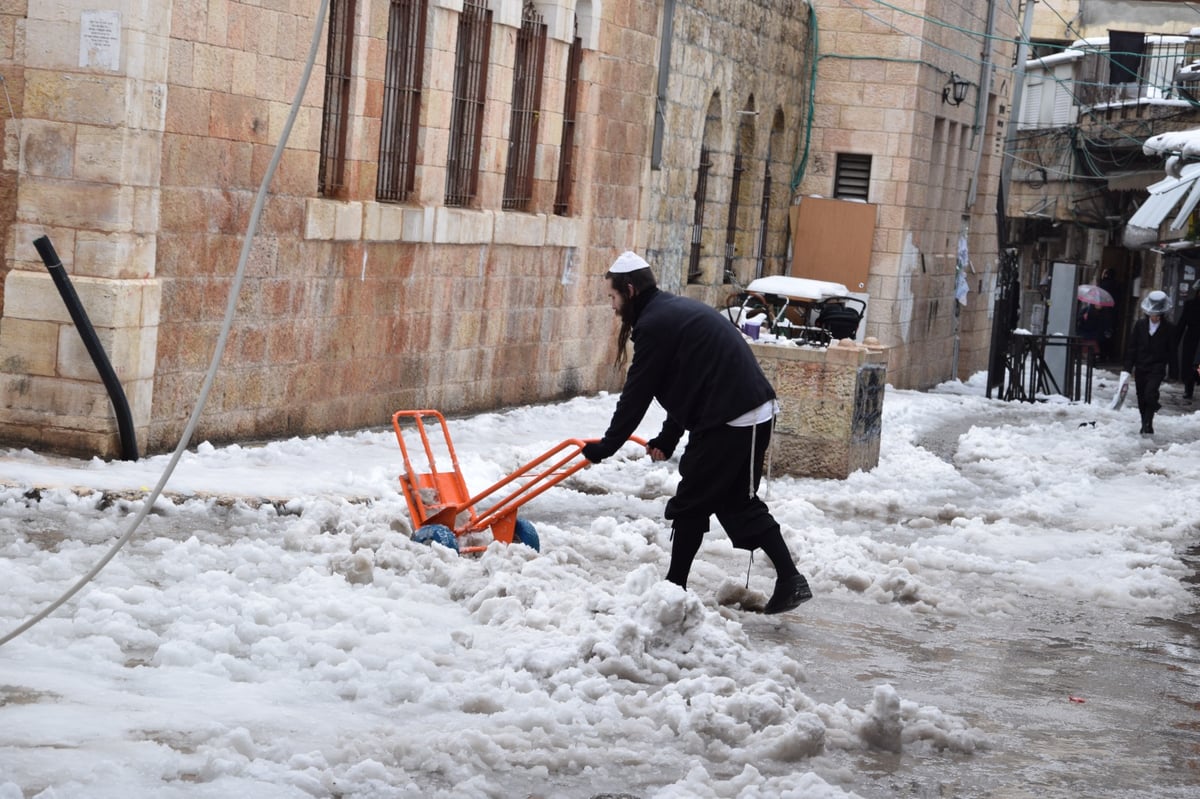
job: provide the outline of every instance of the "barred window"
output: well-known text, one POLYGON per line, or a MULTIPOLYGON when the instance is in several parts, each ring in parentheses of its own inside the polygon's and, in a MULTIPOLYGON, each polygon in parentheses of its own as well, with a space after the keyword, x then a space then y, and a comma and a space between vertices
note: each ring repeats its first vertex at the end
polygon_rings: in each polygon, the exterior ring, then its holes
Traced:
POLYGON ((702 275, 700 264, 702 245, 703 221, 707 195, 707 183, 708 175, 712 165, 708 148, 701 146, 696 188, 694 197, 695 203, 689 259, 687 282, 691 284, 700 282, 702 275))
POLYGON ((517 37, 509 147, 502 207, 506 209, 528 210, 531 205, 542 82, 547 34, 547 27, 531 2, 526 2, 523 11, 521 27, 517 37))
POLYGON ((350 92, 352 76, 353 39, 357 0, 331 0, 327 42, 327 55, 318 175, 319 190, 324 196, 334 195, 345 187, 346 150, 350 117, 350 92))
POLYGON ((735 152, 730 199, 728 209, 724 263, 723 282, 727 284, 732 282, 734 274, 733 270, 737 232, 739 207, 741 191, 741 180, 744 170, 742 153, 740 148, 735 152))
POLYGON ((458 43, 456 52, 445 200, 446 206, 468 206, 476 196, 486 89, 492 18, 492 12, 483 5, 483 0, 465 0, 458 24, 458 43))
POLYGON ((771 170, 771 161, 769 157, 764 164, 763 185, 758 223, 757 246, 755 256, 755 279, 764 276, 767 256, 767 244, 771 206, 772 177, 771 170))
POLYGON ((427 13, 427 0, 391 0, 389 16, 378 171, 376 193, 379 200, 406 200, 414 188, 417 144, 424 57, 425 24, 427 13))
POLYGON ((582 40, 578 35, 578 17, 575 18, 576 35, 569 50, 566 81, 563 124, 560 146, 558 174, 554 210, 555 215, 568 215, 573 185, 573 171, 575 152, 574 141, 577 113, 580 68, 582 53, 582 40))

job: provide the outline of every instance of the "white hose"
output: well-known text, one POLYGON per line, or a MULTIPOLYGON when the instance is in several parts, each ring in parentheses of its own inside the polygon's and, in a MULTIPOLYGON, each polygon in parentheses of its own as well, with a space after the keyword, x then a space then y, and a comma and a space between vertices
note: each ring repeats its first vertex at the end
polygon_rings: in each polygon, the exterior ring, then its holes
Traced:
POLYGON ((282 132, 258 191, 249 221, 236 272, 230 291, 223 323, 212 358, 193 411, 168 464, 154 487, 124 533, 92 569, 56 600, 0 639, 0 645, 5 644, 44 619, 75 595, 103 569, 127 542, 153 507, 191 440, 215 378, 235 316, 237 300, 243 283, 250 250, 270 183, 280 161, 308 84, 319 47, 329 0, 322 0, 317 15, 305 68, 282 132))

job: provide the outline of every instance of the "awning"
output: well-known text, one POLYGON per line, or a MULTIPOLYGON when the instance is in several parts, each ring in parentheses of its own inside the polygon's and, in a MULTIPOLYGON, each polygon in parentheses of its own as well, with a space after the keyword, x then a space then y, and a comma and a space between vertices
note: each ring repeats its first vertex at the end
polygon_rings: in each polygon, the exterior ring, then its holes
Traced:
POLYGON ((1200 177, 1200 163, 1189 163, 1181 169, 1179 178, 1165 178, 1145 188, 1151 194, 1126 224, 1133 227, 1156 231, 1167 215, 1187 199, 1190 204, 1185 212, 1181 212, 1172 225, 1172 229, 1176 229, 1175 224, 1182 227, 1181 217, 1185 220, 1200 199, 1200 194, 1191 191, 1200 177))

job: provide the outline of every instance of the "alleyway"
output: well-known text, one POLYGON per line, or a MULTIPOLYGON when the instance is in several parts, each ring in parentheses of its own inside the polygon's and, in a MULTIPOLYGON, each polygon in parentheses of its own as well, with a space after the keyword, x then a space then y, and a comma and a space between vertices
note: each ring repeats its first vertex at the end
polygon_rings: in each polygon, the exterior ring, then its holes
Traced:
MULTIPOLYGON (((1112 384, 1100 380, 1094 406, 986 401, 977 385, 949 385, 928 393, 887 390, 880 465, 842 481, 772 479, 766 496, 817 596, 795 612, 772 618, 737 609, 737 597, 770 589, 771 566, 732 549, 718 530, 707 538, 686 593, 662 582, 670 541, 660 511, 676 480, 673 464, 651 464, 636 453, 588 469, 526 509, 542 538, 542 552, 500 547, 477 560, 408 542, 404 507, 395 490, 396 442, 388 430, 240 448, 199 447, 182 462, 171 496, 81 597, 0 650, 0 797, 369 797, 716 798, 1194 799, 1200 792, 1200 531, 1194 506, 1200 471, 1200 418, 1169 384, 1157 436, 1138 436, 1136 410, 1107 411, 1112 384)), ((108 548, 162 459, 133 464, 70 461, 7 450, 0 462, 0 633, 52 600, 108 548)), ((451 421, 463 466, 473 483, 489 481, 552 441, 602 430, 615 398, 602 396, 451 421)))

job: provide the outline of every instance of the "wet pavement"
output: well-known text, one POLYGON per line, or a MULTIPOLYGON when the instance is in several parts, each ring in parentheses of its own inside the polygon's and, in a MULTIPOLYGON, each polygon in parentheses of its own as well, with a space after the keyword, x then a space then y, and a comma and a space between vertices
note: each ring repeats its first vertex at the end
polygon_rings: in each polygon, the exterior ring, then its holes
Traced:
POLYGON ((824 619, 813 610, 802 633, 792 624, 776 632, 779 639, 798 635, 812 654, 806 661, 810 684, 826 695, 862 696, 869 685, 888 681, 907 699, 955 713, 986 735, 986 749, 967 755, 916 749, 897 754, 874 751, 848 754, 845 765, 849 779, 841 786, 865 797, 969 797, 979 799, 1106 797, 1113 799, 1200 797, 1200 615, 1145 621, 1123 613, 1078 604, 1066 607, 1029 596, 1025 615, 1000 625, 980 618, 932 619, 914 626, 911 618, 883 606, 839 604, 837 620, 824 619))
MULTIPOLYGON (((864 602, 838 603, 836 618, 825 615, 814 602, 801 624, 753 631, 808 648, 809 683, 825 695, 862 696, 869 685, 888 681, 907 699, 955 713, 987 735, 987 749, 971 754, 916 750, 893 753, 875 751, 846 754, 842 787, 869 799, 889 797, 987 799, 1195 799, 1200 796, 1200 610, 1200 545, 1187 552, 1193 575, 1186 580, 1199 601, 1192 611, 1172 618, 1147 618, 1140 614, 1028 594, 1020 614, 1001 620, 971 616, 929 618, 914 625, 912 616, 893 606, 864 602)), ((917 443, 951 462, 960 436, 972 428, 1019 423, 1023 409, 1016 403, 980 417, 965 417, 926 432, 917 443)), ((1195 409, 1166 386, 1161 415, 1190 414, 1195 409)), ((862 523, 843 511, 841 524, 862 523)), ((839 510, 824 508, 834 525, 839 510)), ((1146 447, 1162 444, 1147 438, 1146 447)))

